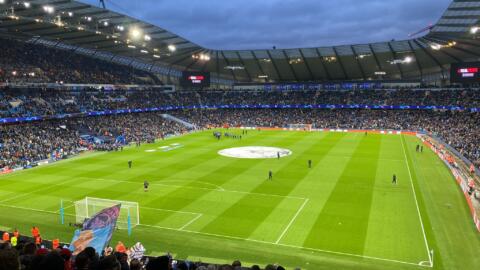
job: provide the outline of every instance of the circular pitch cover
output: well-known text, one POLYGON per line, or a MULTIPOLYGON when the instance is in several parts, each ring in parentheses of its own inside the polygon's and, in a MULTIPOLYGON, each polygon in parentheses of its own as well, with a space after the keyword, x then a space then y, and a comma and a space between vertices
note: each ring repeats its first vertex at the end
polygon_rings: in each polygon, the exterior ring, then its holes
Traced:
POLYGON ((247 146, 245 147, 228 148, 219 151, 218 154, 223 156, 235 158, 255 159, 278 158, 278 154, 280 154, 280 157, 285 157, 291 155, 293 151, 283 148, 272 147, 256 146, 247 146))

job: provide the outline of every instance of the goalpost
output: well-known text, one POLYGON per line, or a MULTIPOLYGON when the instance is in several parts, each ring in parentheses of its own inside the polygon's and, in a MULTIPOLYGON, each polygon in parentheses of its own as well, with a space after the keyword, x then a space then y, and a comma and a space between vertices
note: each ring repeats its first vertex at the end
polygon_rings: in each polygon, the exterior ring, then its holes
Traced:
POLYGON ((300 130, 311 131, 312 129, 312 124, 288 124, 288 128, 291 130, 300 130))
POLYGON ((83 198, 85 199, 79 200, 74 202, 75 207, 75 211, 76 223, 83 223, 87 219, 91 217, 100 211, 106 208, 111 207, 115 205, 121 204, 120 212, 119 216, 117 220, 117 227, 120 229, 128 229, 128 218, 130 215, 130 224, 132 228, 140 224, 139 215, 139 206, 137 202, 132 202, 120 200, 114 200, 98 198, 88 197, 83 198))

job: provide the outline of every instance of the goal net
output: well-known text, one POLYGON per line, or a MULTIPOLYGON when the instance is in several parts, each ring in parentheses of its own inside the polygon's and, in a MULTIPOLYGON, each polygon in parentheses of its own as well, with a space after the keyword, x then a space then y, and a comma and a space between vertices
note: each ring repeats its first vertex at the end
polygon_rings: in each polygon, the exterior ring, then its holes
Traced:
POLYGON ((130 223, 132 228, 140 224, 139 217, 139 206, 137 202, 132 202, 120 200, 113 200, 97 198, 89 197, 85 197, 84 199, 74 202, 75 208, 76 223, 83 223, 87 219, 93 216, 97 213, 102 210, 116 205, 121 204, 120 212, 119 216, 117 220, 117 225, 119 229, 128 229, 128 216, 130 216, 130 223))
POLYGON ((312 128, 312 124, 288 124, 288 128, 291 130, 306 130, 310 131, 312 128))

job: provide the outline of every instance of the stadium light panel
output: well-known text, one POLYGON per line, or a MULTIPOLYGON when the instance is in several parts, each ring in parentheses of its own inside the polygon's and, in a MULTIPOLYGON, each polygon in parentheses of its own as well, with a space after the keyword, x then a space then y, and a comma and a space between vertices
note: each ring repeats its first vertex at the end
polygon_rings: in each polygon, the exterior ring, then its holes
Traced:
POLYGON ((32 5, 28 2, 23 2, 23 4, 25 8, 28 8, 32 5))
POLYGON ((120 25, 119 24, 116 28, 118 29, 116 30, 123 31, 124 31, 124 26, 120 25))
POLYGON ((146 54, 148 54, 148 51, 146 50, 142 50, 139 52, 146 54))
POLYGON ((470 31, 471 34, 476 34, 480 28, 476 26, 475 26, 471 28, 470 31))
POLYGON ((129 48, 135 49, 137 47, 133 45, 128 45, 128 49, 129 48))
POLYGON ((144 40, 146 41, 150 41, 151 39, 152 38, 148 35, 144 35, 144 40))
POLYGON ((411 63, 413 61, 412 57, 408 56, 406 58, 405 56, 404 63, 411 63))
POLYGON ((152 56, 155 58, 160 58, 160 56, 155 54, 152 56))
POLYGON ((431 44, 430 47, 434 50, 440 50, 442 46, 439 44, 433 43, 435 44, 431 44))
POLYGON ((130 35, 132 38, 133 39, 139 39, 141 35, 141 31, 137 28, 132 28, 130 31, 130 35))
POLYGON ((103 26, 107 27, 109 25, 108 21, 103 21, 103 26))
POLYGON ((172 52, 176 51, 176 46, 171 44, 172 45, 168 45, 168 49, 171 53, 172 52))
POLYGON ((4 4, 5 2, 5 0, 0 0, 0 4, 4 4))
POLYGON ((42 7, 44 8, 43 9, 46 13, 51 14, 55 12, 55 10, 53 6, 50 6, 46 5, 42 7))
POLYGON ((73 15, 73 12, 69 12, 67 13, 69 17, 73 17, 74 13, 73 15))

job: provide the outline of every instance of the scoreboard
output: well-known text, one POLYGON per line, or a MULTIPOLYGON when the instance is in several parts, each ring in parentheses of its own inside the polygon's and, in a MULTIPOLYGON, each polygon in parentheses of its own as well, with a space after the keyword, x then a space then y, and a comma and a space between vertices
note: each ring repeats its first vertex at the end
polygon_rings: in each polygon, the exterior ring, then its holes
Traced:
POLYGON ((210 85, 210 73, 208 72, 195 72, 185 71, 182 73, 181 84, 182 86, 188 88, 198 88, 209 87, 210 85))
POLYGON ((451 82, 454 83, 480 83, 480 62, 472 62, 468 63, 460 63, 452 64, 451 67, 451 82))

